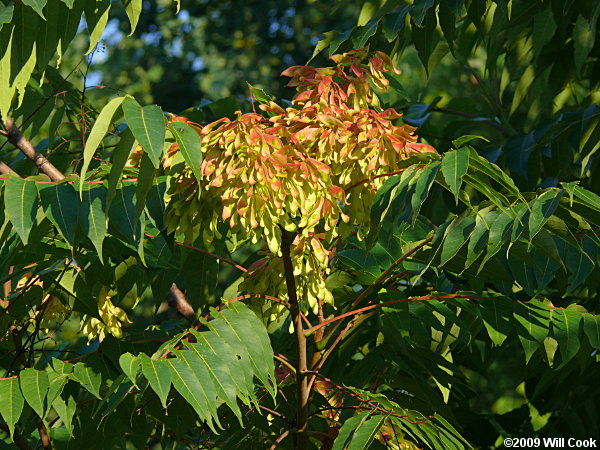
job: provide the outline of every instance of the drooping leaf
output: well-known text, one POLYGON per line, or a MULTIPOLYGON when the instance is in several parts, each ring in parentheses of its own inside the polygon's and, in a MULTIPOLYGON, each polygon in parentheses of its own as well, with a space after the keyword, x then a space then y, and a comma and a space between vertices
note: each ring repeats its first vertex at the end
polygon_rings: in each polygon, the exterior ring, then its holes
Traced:
POLYGON ((446 153, 442 162, 441 170, 448 185, 455 196, 456 204, 458 204, 458 198, 462 182, 463 176, 467 173, 469 161, 469 155, 468 150, 463 148, 463 149, 456 150, 446 153))
POLYGON ((135 100, 128 98, 122 105, 126 120, 134 136, 148 155, 154 167, 158 168, 160 159, 162 155, 165 139, 165 132, 166 132, 164 115, 160 107, 155 105, 146 106, 142 108, 135 100))
POLYGON ((363 411, 356 415, 345 421, 336 438, 333 445, 332 450, 342 450, 347 449, 351 442, 354 431, 364 422, 368 420, 368 418, 371 414, 371 411, 363 411))
POLYGON ((59 396, 55 398, 52 404, 57 413, 68 431, 70 436, 74 438, 73 431, 73 426, 72 422, 76 411, 77 404, 75 400, 72 396, 69 396, 67 402, 64 401, 62 397, 59 396))
POLYGON ((135 219, 138 220, 146 204, 146 198, 151 189, 155 179, 156 170, 147 154, 146 153, 142 156, 136 189, 135 219))
POLYGON ((175 138, 181 152, 187 164, 191 169, 197 180, 201 179, 200 165, 202 161, 201 142, 198 133, 190 126, 186 123, 170 123, 168 127, 175 138))
POLYGON ((26 368, 20 374, 20 380, 21 390, 26 401, 37 414, 40 418, 44 417, 47 406, 46 399, 49 387, 49 381, 46 372, 42 372, 31 368, 26 368))
POLYGON ((376 435, 379 431, 385 420, 385 416, 381 415, 378 415, 361 423, 354 431, 351 441, 348 446, 348 450, 360 450, 368 448, 373 441, 376 435))
POLYGON ((129 36, 133 35, 134 32, 137 26, 138 21, 142 10, 142 0, 124 0, 125 10, 129 20, 131 27, 131 31, 129 36))
POLYGON ((37 211, 37 207, 38 195, 35 182, 31 181, 25 180, 17 176, 10 176, 5 184, 4 197, 5 209, 5 213, 11 222, 15 230, 25 245, 27 245, 29 236, 37 211))
POLYGON ((0 414, 9 427, 11 438, 14 432, 14 426, 18 421, 24 406, 24 399, 19 386, 19 378, 14 377, 8 378, 0 379, 0 414))
POLYGON ((480 306, 480 313, 489 336, 495 345, 500 346, 505 340, 512 329, 513 305, 511 301, 505 297, 496 297, 483 300, 480 306))
POLYGON ((460 216, 451 222, 446 230, 440 254, 440 265, 442 266, 454 257, 464 245, 466 245, 475 227, 476 217, 470 214, 466 214, 460 216))
POLYGON ((562 190, 552 189, 545 192, 530 203, 531 212, 529 220, 529 238, 533 239, 556 209, 563 194, 562 190))
POLYGON ((22 0, 23 4, 24 4, 31 7, 41 18, 45 20, 46 19, 43 14, 43 9, 46 4, 47 0, 22 0))
POLYGON ((167 359, 171 373, 171 377, 174 387, 194 409, 202 421, 204 421, 215 431, 213 425, 213 419, 216 415, 212 415, 207 401, 206 394, 204 391, 203 384, 211 381, 198 379, 189 365, 181 358, 167 359))
MULTIPOLYGON (((128 97, 118 97, 111 100, 100 112, 91 130, 86 142, 83 154, 83 163, 80 174, 81 180, 85 180, 85 176, 89 166, 100 144, 113 123, 114 116, 123 102, 128 97)), ((83 187, 83 182, 80 185, 80 195, 82 195, 83 187)))
POLYGON ((600 350, 600 319, 595 315, 588 313, 583 316, 584 322, 584 330, 592 347, 600 350))
POLYGON ((90 43, 86 55, 92 52, 96 46, 104 31, 107 23, 111 6, 110 0, 85 0, 84 6, 85 18, 90 36, 90 43))
POLYGON ((111 168, 108 180, 107 207, 109 207, 114 197, 117 185, 121 177, 123 169, 133 150, 136 143, 133 134, 129 128, 127 128, 120 134, 120 139, 113 152, 111 160, 111 168))
POLYGON ((565 364, 575 356, 579 350, 580 346, 580 337, 583 319, 582 313, 572 308, 557 308, 553 310, 552 319, 552 336, 556 339, 563 364, 565 364))
POLYGON ((58 231, 71 247, 75 245, 75 239, 78 222, 80 205, 79 197, 71 184, 58 182, 60 183, 39 184, 38 189, 40 196, 42 206, 48 218, 56 227, 58 231))
POLYGON ((88 236, 97 251, 101 262, 103 258, 103 243, 107 230, 107 218, 105 213, 106 205, 106 190, 102 187, 91 187, 83 192, 83 201, 81 211, 81 225, 84 233, 88 236))
POLYGON ((137 376, 140 364, 140 359, 128 352, 122 354, 119 358, 119 364, 126 376, 130 379, 133 384, 137 386, 136 381, 137 376))
POLYGON ((102 375, 94 370, 92 367, 87 366, 83 363, 78 363, 74 366, 73 379, 77 382, 92 394, 99 399, 102 399, 100 395, 100 388, 102 381, 102 375))
POLYGON ((151 387, 158 396, 163 406, 166 407, 166 402, 169 392, 171 384, 171 377, 170 366, 165 359, 155 360, 150 359, 147 355, 142 353, 139 357, 143 374, 149 382, 151 387))
POLYGON ((533 354, 543 343, 549 332, 550 326, 550 311, 549 307, 536 299, 526 303, 517 302, 514 306, 514 317, 521 327, 516 327, 518 337, 523 347, 525 354, 527 364, 533 354))

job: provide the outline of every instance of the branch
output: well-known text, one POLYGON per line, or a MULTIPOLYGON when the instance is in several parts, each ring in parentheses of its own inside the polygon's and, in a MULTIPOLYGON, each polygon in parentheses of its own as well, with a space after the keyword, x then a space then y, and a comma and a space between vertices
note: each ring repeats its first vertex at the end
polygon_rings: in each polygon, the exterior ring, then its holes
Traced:
POLYGON ((5 162, 0 161, 0 174, 10 174, 15 173, 14 170, 13 171, 11 167, 4 163, 5 162))
POLYGON ((13 119, 11 117, 7 117, 5 123, 5 127, 7 131, 6 135, 9 142, 15 146, 36 165, 41 172, 49 176, 52 181, 60 181, 66 177, 44 156, 39 153, 27 138, 24 137, 19 129, 15 124, 13 119))
POLYGON ((305 450, 308 445, 308 403, 309 399, 308 380, 306 375, 307 369, 307 345, 303 327, 302 316, 298 299, 297 294, 290 251, 294 236, 290 233, 282 229, 282 239, 281 250, 291 315, 294 327, 294 332, 296 339, 297 356, 296 367, 296 380, 297 386, 298 406, 296 422, 297 429, 296 440, 296 450, 305 450))
POLYGON ((43 450, 51 450, 53 449, 49 434, 46 427, 41 419, 36 413, 35 417, 35 421, 38 429, 43 450))

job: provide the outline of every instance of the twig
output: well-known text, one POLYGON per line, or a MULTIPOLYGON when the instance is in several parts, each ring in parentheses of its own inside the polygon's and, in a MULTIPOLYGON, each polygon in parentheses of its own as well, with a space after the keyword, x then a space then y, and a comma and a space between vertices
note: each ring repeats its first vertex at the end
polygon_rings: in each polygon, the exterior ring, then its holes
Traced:
POLYGON ((299 302, 297 296, 296 285, 294 277, 292 260, 290 255, 291 245, 295 236, 282 228, 282 237, 281 250, 291 315, 294 327, 294 332, 296 339, 297 356, 296 367, 296 376, 298 403, 297 416, 296 421, 297 427, 296 450, 306 450, 308 443, 308 402, 309 398, 308 381, 306 374, 307 368, 307 348, 299 302))
POLYGON ((38 430, 40 437, 41 442, 43 450, 52 450, 52 446, 49 434, 46 427, 43 422, 41 418, 36 414, 35 416, 35 420, 38 430))
POLYGON ((15 146, 37 166, 39 170, 49 176, 52 181, 59 181, 65 178, 63 174, 44 156, 39 153, 27 138, 24 137, 19 129, 15 124, 13 119, 11 117, 7 117, 5 123, 5 127, 7 131, 7 137, 9 142, 15 146))
POLYGON ((289 435, 290 431, 291 430, 287 430, 281 434, 270 448, 270 450, 275 450, 280 443, 289 435))

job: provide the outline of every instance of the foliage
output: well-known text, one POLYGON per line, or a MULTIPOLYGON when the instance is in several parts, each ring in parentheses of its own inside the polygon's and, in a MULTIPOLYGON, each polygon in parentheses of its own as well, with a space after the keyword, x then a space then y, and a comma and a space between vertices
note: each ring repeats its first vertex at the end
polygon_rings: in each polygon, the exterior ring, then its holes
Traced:
MULTIPOLYGON (((63 1, 0 3, 2 135, 6 136, 0 166, 0 274, 4 289, 0 298, 0 438, 6 447, 95 448, 169 446, 176 448, 492 448, 502 446, 502 438, 528 436, 589 438, 600 434, 597 422, 600 328, 597 306, 600 208, 596 178, 598 136, 596 23, 600 8, 595 2, 418 0, 410 4, 366 1, 355 28, 329 32, 314 52, 329 51, 334 67, 293 66, 284 72, 297 94, 283 102, 255 87, 243 114, 231 98, 191 108, 178 117, 124 95, 100 101, 75 88, 70 77, 52 67, 75 38, 82 13, 87 21, 92 51, 107 23, 111 2, 63 1), (394 58, 415 52, 432 78, 420 98, 412 98, 414 87, 404 89, 394 58), (422 100, 435 91, 437 70, 466 69, 470 81, 450 99, 422 100), (160 311, 162 301, 180 288, 195 311, 192 323, 160 311)), ((131 32, 144 20, 141 1, 123 2, 131 32)))

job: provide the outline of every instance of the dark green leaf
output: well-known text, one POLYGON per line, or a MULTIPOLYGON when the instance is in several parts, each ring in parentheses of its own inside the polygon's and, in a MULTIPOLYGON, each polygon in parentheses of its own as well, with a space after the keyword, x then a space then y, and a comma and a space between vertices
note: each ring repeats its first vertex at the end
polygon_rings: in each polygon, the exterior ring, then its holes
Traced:
POLYGON ((505 340, 512 329, 513 309, 512 301, 504 297, 497 297, 493 298, 488 298, 481 301, 480 312, 489 336, 494 344, 500 346, 505 340))
POLYGON ((565 364, 575 356, 579 350, 580 346, 580 336, 583 317, 581 312, 571 308, 554 308, 552 315, 552 330, 553 336, 558 343, 558 347, 562 358, 562 363, 565 364))
POLYGON ((100 387, 102 382, 102 378, 101 374, 94 369, 85 365, 84 363, 77 363, 74 367, 73 379, 83 386, 87 390, 99 399, 101 399, 100 392, 100 387))
POLYGON ((31 181, 25 180, 17 176, 10 176, 5 184, 4 200, 5 206, 5 213, 11 222, 15 230, 25 245, 27 245, 30 232, 37 213, 37 206, 38 196, 35 181, 31 181))
POLYGON ((80 203, 79 197, 71 184, 58 182, 60 183, 39 184, 38 188, 43 208, 48 218, 55 226, 70 247, 74 246, 79 214, 80 203))
POLYGON ((451 191, 455 196, 456 203, 457 205, 463 176, 467 173, 469 162, 469 153, 467 149, 461 149, 448 152, 444 155, 441 168, 442 173, 451 191))

